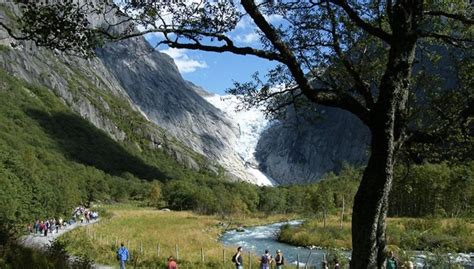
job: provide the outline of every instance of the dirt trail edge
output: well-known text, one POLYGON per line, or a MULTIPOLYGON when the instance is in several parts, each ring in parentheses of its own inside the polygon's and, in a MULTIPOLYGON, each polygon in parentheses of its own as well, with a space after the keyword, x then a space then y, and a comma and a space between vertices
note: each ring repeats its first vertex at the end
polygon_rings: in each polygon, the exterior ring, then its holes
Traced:
MULTIPOLYGON (((54 232, 55 233, 48 233, 48 236, 44 236, 43 234, 31 234, 22 236, 18 241, 22 246, 29 248, 35 249, 41 251, 43 251, 51 246, 55 239, 64 234, 76 228, 91 225, 99 222, 100 218, 99 219, 93 220, 88 223, 86 222, 82 223, 78 222, 67 226, 60 229, 58 233, 54 232)), ((98 269, 107 269, 114 268, 113 266, 109 266, 97 264, 93 263, 91 267, 98 269)), ((69 260, 73 261, 77 259, 73 256, 69 256, 69 260)))

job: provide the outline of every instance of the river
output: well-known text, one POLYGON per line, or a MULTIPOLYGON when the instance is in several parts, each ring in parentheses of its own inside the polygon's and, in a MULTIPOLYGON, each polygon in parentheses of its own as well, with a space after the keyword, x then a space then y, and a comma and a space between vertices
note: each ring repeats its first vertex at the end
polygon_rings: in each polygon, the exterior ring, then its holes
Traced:
MULTIPOLYGON (((321 268, 321 263, 325 257, 326 252, 321 249, 310 249, 302 247, 298 247, 278 242, 277 237, 280 227, 286 224, 297 225, 302 221, 292 221, 288 222, 276 223, 263 226, 258 226, 247 228, 243 231, 239 232, 235 230, 229 231, 223 234, 219 240, 226 246, 242 246, 245 253, 251 252, 262 256, 265 249, 269 250, 274 257, 276 250, 281 250, 285 257, 286 264, 296 264, 298 255, 300 266, 302 266, 307 262, 313 269, 315 264, 317 268, 321 268)), ((474 269, 474 253, 465 254, 460 253, 452 256, 452 262, 462 264, 464 268, 474 269)), ((415 264, 417 268, 431 268, 424 266, 426 257, 430 253, 413 252, 415 259, 415 264)), ((348 251, 345 255, 349 256, 348 251)))
POLYGON ((263 254, 264 250, 268 249, 274 257, 276 250, 281 250, 284 255, 286 264, 296 264, 298 255, 299 257, 300 265, 304 265, 308 260, 309 256, 309 265, 320 265, 324 257, 325 253, 324 250, 316 249, 311 250, 307 248, 294 246, 278 242, 277 237, 280 227, 286 224, 297 225, 301 223, 301 221, 292 221, 290 222, 276 223, 268 225, 248 228, 241 232, 234 230, 227 232, 221 236, 220 241, 227 246, 242 246, 246 254, 249 250, 250 251, 256 254, 263 254))

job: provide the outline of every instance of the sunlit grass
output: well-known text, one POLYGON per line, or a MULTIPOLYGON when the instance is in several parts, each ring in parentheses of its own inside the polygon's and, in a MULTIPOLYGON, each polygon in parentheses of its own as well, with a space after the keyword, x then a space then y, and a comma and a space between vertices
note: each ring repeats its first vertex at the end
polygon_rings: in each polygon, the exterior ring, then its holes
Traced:
MULTIPOLYGON (((119 244, 123 243, 128 247, 132 254, 131 264, 142 267, 148 267, 163 266, 168 256, 172 255, 179 258, 180 268, 222 268, 223 260, 227 268, 232 268, 231 257, 236 248, 225 248, 218 241, 219 236, 224 230, 241 226, 247 226, 286 220, 290 217, 279 215, 268 217, 263 216, 245 217, 234 217, 223 220, 218 217, 199 215, 189 212, 166 212, 148 208, 140 208, 129 205, 121 205, 117 206, 108 206, 107 211, 111 213, 111 217, 102 220, 97 224, 73 231, 61 237, 61 242, 65 244, 67 252, 94 261, 100 264, 116 264, 115 252, 119 244)), ((253 267, 257 268, 257 257, 251 257, 255 263, 253 267)), ((248 253, 246 253, 246 263, 248 263, 248 253)))
MULTIPOLYGON (((445 219, 399 218, 387 218, 387 237, 389 248, 397 250, 427 250, 432 251, 442 249, 447 251, 464 252, 470 252, 474 251, 474 223, 467 219, 459 219, 453 218, 445 219)), ((327 218, 325 227, 322 219, 312 219, 297 227, 283 227, 282 231, 279 238, 281 241, 296 245, 307 246, 316 246, 334 248, 351 249, 352 245, 351 228, 351 224, 350 219, 345 219, 341 228, 339 217, 334 215, 327 218)))

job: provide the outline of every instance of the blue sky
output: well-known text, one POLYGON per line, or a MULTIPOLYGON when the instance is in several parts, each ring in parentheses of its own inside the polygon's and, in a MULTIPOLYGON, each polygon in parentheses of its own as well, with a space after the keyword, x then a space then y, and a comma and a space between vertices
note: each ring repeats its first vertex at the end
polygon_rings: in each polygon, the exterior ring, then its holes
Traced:
MULTIPOLYGON (((231 53, 215 53, 199 51, 171 49, 164 46, 160 46, 159 50, 171 56, 175 61, 183 77, 188 80, 202 87, 208 91, 219 94, 225 94, 226 89, 233 85, 233 81, 244 82, 251 80, 251 75, 257 71, 262 75, 266 74, 266 71, 274 67, 277 63, 251 56, 245 56, 235 55, 231 53)), ((230 34, 231 37, 237 45, 242 46, 260 47, 259 37, 255 32, 255 24, 245 17, 230 34)), ((152 45, 162 38, 158 35, 151 34, 146 36, 147 39, 152 45)), ((278 23, 279 17, 269 17, 269 22, 278 23)))

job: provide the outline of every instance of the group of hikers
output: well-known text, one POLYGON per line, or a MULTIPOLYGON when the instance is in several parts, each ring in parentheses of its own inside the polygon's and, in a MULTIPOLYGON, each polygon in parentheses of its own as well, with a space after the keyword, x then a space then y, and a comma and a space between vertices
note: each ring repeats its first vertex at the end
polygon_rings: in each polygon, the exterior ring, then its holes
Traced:
MULTIPOLYGON (((285 259, 281 251, 277 249, 275 258, 273 258, 269 251, 270 250, 265 250, 263 255, 261 256, 260 261, 260 269, 270 269, 271 264, 274 262, 276 267, 276 269, 282 269, 284 264, 285 264, 285 259)), ((235 265, 237 269, 243 269, 243 260, 242 253, 243 249, 242 246, 239 246, 236 253, 232 256, 232 261, 235 265)))
POLYGON ((82 206, 80 206, 75 208, 73 212, 72 217, 66 222, 62 217, 56 218, 48 218, 43 220, 37 219, 32 225, 31 223, 27 225, 27 231, 32 234, 38 234, 46 236, 49 234, 53 234, 54 232, 59 233, 59 230, 67 226, 77 222, 84 223, 85 220, 88 224, 92 220, 96 220, 99 216, 98 212, 89 210, 82 206))
MULTIPOLYGON (((265 250, 264 254, 260 257, 260 269, 269 269, 274 261, 276 269, 282 269, 285 263, 285 259, 282 252, 277 249, 275 258, 273 258, 268 250, 265 250)), ((399 268, 399 264, 392 251, 389 251, 386 263, 386 269, 396 269, 400 268, 413 269, 414 267, 412 262, 408 262, 399 268)), ((236 269, 243 269, 243 259, 242 255, 243 247, 239 246, 236 253, 232 256, 232 261, 235 265, 236 269)), ((341 265, 336 257, 333 259, 331 264, 324 260, 321 265, 321 269, 329 269, 329 265, 333 269, 341 269, 341 265)))
MULTIPOLYGON (((282 252, 279 250, 276 251, 276 256, 273 258, 269 251, 270 250, 265 250, 263 254, 260 259, 260 269, 269 269, 274 262, 276 269, 282 269, 285 263, 285 259, 282 252)), ((393 251, 389 251, 386 266, 387 269, 393 269, 402 268, 413 269, 413 263, 408 263, 401 267, 398 266, 398 262, 394 255, 393 251)), ((122 243, 120 247, 116 252, 117 258, 120 264, 120 269, 125 269, 125 265, 129 258, 129 253, 127 248, 122 243)), ((232 261, 235 265, 235 269, 243 269, 244 262, 243 259, 243 250, 242 246, 239 246, 236 253, 232 257, 232 261)), ((173 256, 168 257, 167 269, 178 269, 177 263, 173 256)), ((341 266, 337 258, 334 258, 331 264, 331 269, 341 269, 341 266)), ((323 269, 329 269, 330 264, 326 261, 323 261, 321 267, 323 269)))

